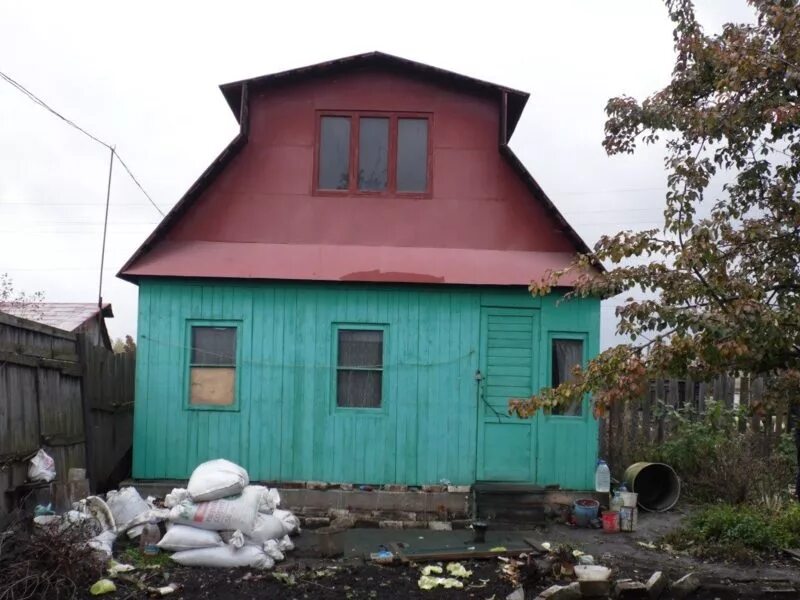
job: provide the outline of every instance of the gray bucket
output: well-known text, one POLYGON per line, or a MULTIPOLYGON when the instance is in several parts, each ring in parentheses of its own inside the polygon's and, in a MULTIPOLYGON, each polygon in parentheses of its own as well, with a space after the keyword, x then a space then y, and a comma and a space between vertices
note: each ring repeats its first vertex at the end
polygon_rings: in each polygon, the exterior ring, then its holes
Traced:
POLYGON ((668 465, 661 463, 655 463, 639 462, 627 467, 623 478, 629 490, 638 494, 638 506, 647 512, 665 512, 674 507, 680 497, 680 481, 674 470, 668 465))

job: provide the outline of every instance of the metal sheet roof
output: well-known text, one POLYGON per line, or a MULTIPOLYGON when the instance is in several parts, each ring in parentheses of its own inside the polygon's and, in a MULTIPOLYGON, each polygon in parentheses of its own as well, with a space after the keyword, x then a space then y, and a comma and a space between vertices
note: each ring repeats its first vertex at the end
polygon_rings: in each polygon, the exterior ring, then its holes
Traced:
MULTIPOLYGON (((95 318, 100 309, 96 303, 76 303, 38 302, 24 303, 9 302, 0 304, 0 311, 15 316, 51 326, 63 330, 71 332, 75 331, 90 319, 95 318)), ((102 305, 102 313, 104 317, 114 317, 110 302, 102 305)))
MULTIPOLYGON (((435 283, 485 285, 528 285, 532 280, 540 278, 550 269, 559 269, 568 265, 574 257, 573 253, 441 248, 330 245, 245 243, 165 240, 125 272, 129 276, 166 276, 359 282, 435 283)), ((560 285, 571 285, 576 278, 574 273, 560 285)))

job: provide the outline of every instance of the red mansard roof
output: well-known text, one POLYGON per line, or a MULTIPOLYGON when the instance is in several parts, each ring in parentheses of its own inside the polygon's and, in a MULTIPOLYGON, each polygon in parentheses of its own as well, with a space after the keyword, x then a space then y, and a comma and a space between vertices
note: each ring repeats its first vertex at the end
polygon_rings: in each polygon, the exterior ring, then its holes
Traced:
MULTIPOLYGON (((220 86, 240 125, 240 132, 194 184, 117 274, 132 282, 143 276, 178 277, 499 285, 524 285, 544 275, 547 270, 562 268, 570 263, 576 252, 589 253, 589 248, 570 226, 507 144, 528 99, 527 93, 383 53, 371 52, 220 86), (487 208, 466 203, 464 209, 451 211, 443 230, 441 247, 433 247, 423 239, 418 246, 407 230, 426 216, 418 210, 425 205, 409 203, 403 209, 406 232, 394 235, 387 229, 385 240, 363 242, 363 236, 353 240, 329 239, 325 227, 344 229, 342 219, 363 214, 351 205, 329 222, 314 222, 315 211, 274 195, 274 206, 261 202, 256 193, 251 199, 236 201, 252 203, 251 221, 265 226, 258 237, 224 231, 206 240, 192 218, 193 207, 225 172, 230 172, 250 140, 253 99, 284 93, 287 88, 322 81, 322 85, 335 85, 343 76, 365 70, 418 80, 465 95, 492 99, 499 109, 499 153, 521 187, 541 214, 514 219, 503 216, 500 225, 521 236, 516 220, 539 219, 538 228, 549 228, 565 242, 551 242, 551 248, 520 248, 494 241, 495 247, 460 247, 457 234, 448 236, 448 226, 466 231, 478 231, 487 208), (308 221, 310 233, 320 239, 285 240, 279 225, 269 225, 275 210, 284 218, 308 221), (295 211, 287 218, 286 211, 295 211)), ((217 199, 216 211, 236 210, 228 201, 217 199)), ((375 214, 375 227, 385 225, 386 212, 375 214)), ((240 224, 239 229, 251 231, 253 223, 240 224)), ((575 281, 571 279, 560 282, 568 287, 575 281)), ((438 202, 436 197, 415 202, 438 202)), ((542 238, 553 238, 546 230, 542 238)), ((330 203, 345 199, 327 198, 330 203)), ((238 170, 252 177, 250 170, 238 170)))

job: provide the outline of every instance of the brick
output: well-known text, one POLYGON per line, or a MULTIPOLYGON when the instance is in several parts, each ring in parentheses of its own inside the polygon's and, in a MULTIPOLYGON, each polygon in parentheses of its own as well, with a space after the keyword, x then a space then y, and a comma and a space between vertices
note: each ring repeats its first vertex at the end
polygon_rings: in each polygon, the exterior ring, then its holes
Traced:
POLYGON ((342 483, 338 484, 339 489, 348 491, 352 491, 353 489, 353 484, 351 483, 342 483))
POLYGON ((616 581, 614 588, 614 598, 621 600, 632 600, 645 599, 649 598, 646 586, 642 583, 629 579, 625 579, 616 581))
POLYGON ((423 520, 422 521, 416 520, 404 520, 403 523, 403 529, 428 529, 428 522, 423 520))
POLYGON ((668 584, 668 577, 661 571, 656 571, 651 576, 647 582, 646 585, 649 597, 653 600, 657 600, 664 592, 668 584))
POLYGON ((554 585, 540 593, 536 600, 578 600, 582 598, 579 584, 576 582, 566 586, 554 585))
POLYGON ((700 581, 697 575, 693 573, 689 573, 675 582, 670 587, 671 594, 675 599, 680 600, 687 597, 696 591, 700 586, 700 581))
POLYGON ((384 529, 403 529, 403 521, 387 520, 383 520, 378 523, 379 528, 384 529))
POLYGON ((334 508, 330 508, 327 512, 327 516, 334 520, 338 519, 351 517, 352 513, 347 509, 334 508))
POLYGON ((611 585, 610 581, 602 581, 586 580, 579 582, 580 591, 583 597, 590 598, 607 598, 610 592, 611 585))
POLYGON ((471 486, 467 485, 461 486, 457 486, 451 485, 447 487, 447 493, 465 494, 469 494, 471 490, 471 486))
POLYGON ((408 492, 408 486, 401 484, 386 484, 382 486, 383 491, 394 492, 408 492))
POLYGON ((321 490, 327 490, 330 486, 330 484, 326 482, 316 481, 307 481, 305 485, 306 489, 321 490))
POLYGON ((428 485, 423 485, 421 490, 425 493, 439 493, 446 492, 447 486, 439 484, 432 484, 428 485))
POLYGON ((428 521, 428 528, 432 530, 441 531, 449 531, 453 529, 451 522, 441 521, 428 521))
POLYGON ((330 519, 326 517, 300 517, 301 525, 305 528, 310 529, 314 529, 322 527, 326 527, 330 525, 330 519))

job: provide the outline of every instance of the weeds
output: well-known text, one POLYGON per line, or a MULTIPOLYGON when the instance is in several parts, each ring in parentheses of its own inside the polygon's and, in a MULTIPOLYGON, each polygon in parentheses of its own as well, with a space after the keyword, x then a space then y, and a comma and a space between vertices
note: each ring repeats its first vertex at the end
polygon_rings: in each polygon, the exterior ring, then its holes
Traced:
POLYGON ((73 598, 103 574, 103 562, 85 542, 95 533, 87 522, 77 522, 64 527, 34 527, 29 517, 14 522, 0 534, 0 600, 22 600, 47 599, 60 600, 73 598))
POLYGON ((669 410, 667 417, 670 430, 669 438, 661 443, 640 444, 636 451, 641 460, 664 462, 675 468, 682 480, 684 493, 692 501, 702 503, 720 501, 733 504, 749 503, 767 507, 771 511, 780 510, 789 500, 789 488, 795 473, 794 443, 790 436, 784 435, 770 444, 762 433, 746 430, 743 425, 744 414, 737 410, 726 409, 721 403, 709 403, 706 412, 700 415, 690 409, 669 410))
POLYGON ((666 536, 663 541, 679 549, 687 551, 700 558, 735 560, 741 562, 750 562, 776 554, 785 548, 797 547, 800 543, 800 505, 792 505, 777 513, 766 510, 762 507, 743 505, 718 504, 706 507, 691 516, 681 529, 666 536))

